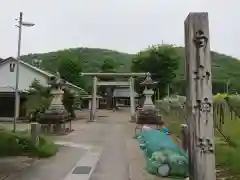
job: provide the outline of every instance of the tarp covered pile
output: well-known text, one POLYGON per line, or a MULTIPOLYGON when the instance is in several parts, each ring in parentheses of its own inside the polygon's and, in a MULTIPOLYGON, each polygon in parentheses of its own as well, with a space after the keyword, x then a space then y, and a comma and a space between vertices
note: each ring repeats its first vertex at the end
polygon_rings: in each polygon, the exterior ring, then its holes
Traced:
POLYGON ((188 177, 188 157, 186 153, 177 145, 171 137, 171 136, 166 135, 158 130, 153 129, 149 129, 141 132, 136 135, 136 137, 139 141, 141 149, 143 150, 147 160, 147 168, 148 172, 162 177, 188 177))

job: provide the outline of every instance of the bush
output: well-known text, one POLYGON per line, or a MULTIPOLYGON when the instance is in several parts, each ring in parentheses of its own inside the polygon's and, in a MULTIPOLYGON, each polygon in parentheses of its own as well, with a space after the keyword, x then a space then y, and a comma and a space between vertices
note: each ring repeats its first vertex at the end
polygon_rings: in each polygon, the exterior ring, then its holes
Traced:
MULTIPOLYGON (((239 130, 240 124, 239 117, 237 116, 240 111, 240 96, 235 94, 230 95, 228 94, 218 94, 213 97, 213 113, 215 129, 215 135, 216 139, 215 143, 216 147, 216 161, 217 167, 227 171, 223 173, 228 173, 232 176, 233 175, 239 177, 240 167, 240 135, 239 130)), ((180 135, 180 124, 184 123, 184 119, 180 116, 176 116, 175 111, 175 107, 180 106, 184 101, 184 97, 177 100, 171 97, 171 103, 168 103, 166 99, 161 100, 159 103, 159 108, 164 114, 164 118, 168 126, 169 130, 174 134, 178 136, 180 135), (165 113, 164 108, 170 106, 170 112, 165 113)))
POLYGON ((56 154, 58 150, 58 146, 56 145, 51 141, 45 137, 40 137, 39 144, 37 147, 37 154, 35 154, 39 157, 48 157, 52 156, 56 154))
POLYGON ((55 155, 58 149, 56 145, 45 137, 40 137, 39 143, 40 144, 36 146, 32 141, 29 135, 30 134, 22 133, 13 133, 5 130, 1 130, 3 131, 0 131, 0 156, 24 156, 43 157, 47 157, 55 155))

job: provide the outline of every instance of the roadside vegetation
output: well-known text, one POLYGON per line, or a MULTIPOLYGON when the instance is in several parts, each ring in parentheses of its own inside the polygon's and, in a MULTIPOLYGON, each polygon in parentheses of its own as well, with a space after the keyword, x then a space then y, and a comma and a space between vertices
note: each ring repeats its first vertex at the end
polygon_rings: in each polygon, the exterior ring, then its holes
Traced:
MULTIPOLYGON (((217 94, 214 98, 213 104, 214 124, 215 133, 216 159, 216 166, 218 170, 218 176, 230 177, 230 179, 235 179, 240 177, 240 143, 240 135, 239 131, 240 123, 240 119, 238 115, 239 109, 238 107, 240 103, 240 96, 238 95, 217 94)), ((184 123, 186 124, 186 118, 183 105, 185 101, 185 97, 179 96, 172 96, 169 100, 166 98, 160 101, 156 104, 163 114, 166 123, 169 129, 170 133, 174 134, 179 138, 181 137, 180 130, 180 125, 184 123)))
POLYGON ((0 157, 13 156, 22 156, 37 157, 41 158, 48 157, 52 156, 56 154, 58 150, 58 146, 53 143, 49 138, 42 136, 40 136, 38 145, 35 145, 33 141, 31 139, 30 135, 28 131, 22 131, 14 133, 6 129, 2 128, 1 127, 0 134, 0 157))

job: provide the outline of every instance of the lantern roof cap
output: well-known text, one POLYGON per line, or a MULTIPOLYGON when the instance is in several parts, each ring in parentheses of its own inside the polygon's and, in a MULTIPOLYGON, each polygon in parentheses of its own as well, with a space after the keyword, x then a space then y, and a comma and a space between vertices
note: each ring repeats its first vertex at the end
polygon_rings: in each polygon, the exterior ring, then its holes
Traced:
POLYGON ((144 81, 139 84, 144 85, 154 85, 158 82, 154 82, 151 77, 151 74, 149 73, 147 73, 147 75, 144 81))

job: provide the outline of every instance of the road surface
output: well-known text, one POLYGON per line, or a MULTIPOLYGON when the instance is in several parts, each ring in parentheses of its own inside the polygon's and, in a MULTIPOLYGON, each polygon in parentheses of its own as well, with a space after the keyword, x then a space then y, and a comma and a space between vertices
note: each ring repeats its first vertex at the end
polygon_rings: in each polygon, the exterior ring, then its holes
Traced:
MULTIPOLYGON (((145 161, 137 143, 133 138, 133 133, 134 125, 130 123, 129 124, 130 112, 129 108, 115 112, 109 111, 98 111, 97 113, 98 117, 96 122, 86 123, 86 119, 82 120, 74 121, 73 128, 75 131, 65 136, 58 136, 53 138, 60 146, 60 150, 56 156, 48 159, 31 161, 31 164, 26 168, 22 170, 12 172, 5 180, 76 180, 74 179, 83 180, 130 180, 155 180, 159 178, 148 174, 145 169, 145 161)), ((89 115, 85 113, 85 118, 89 115)))

